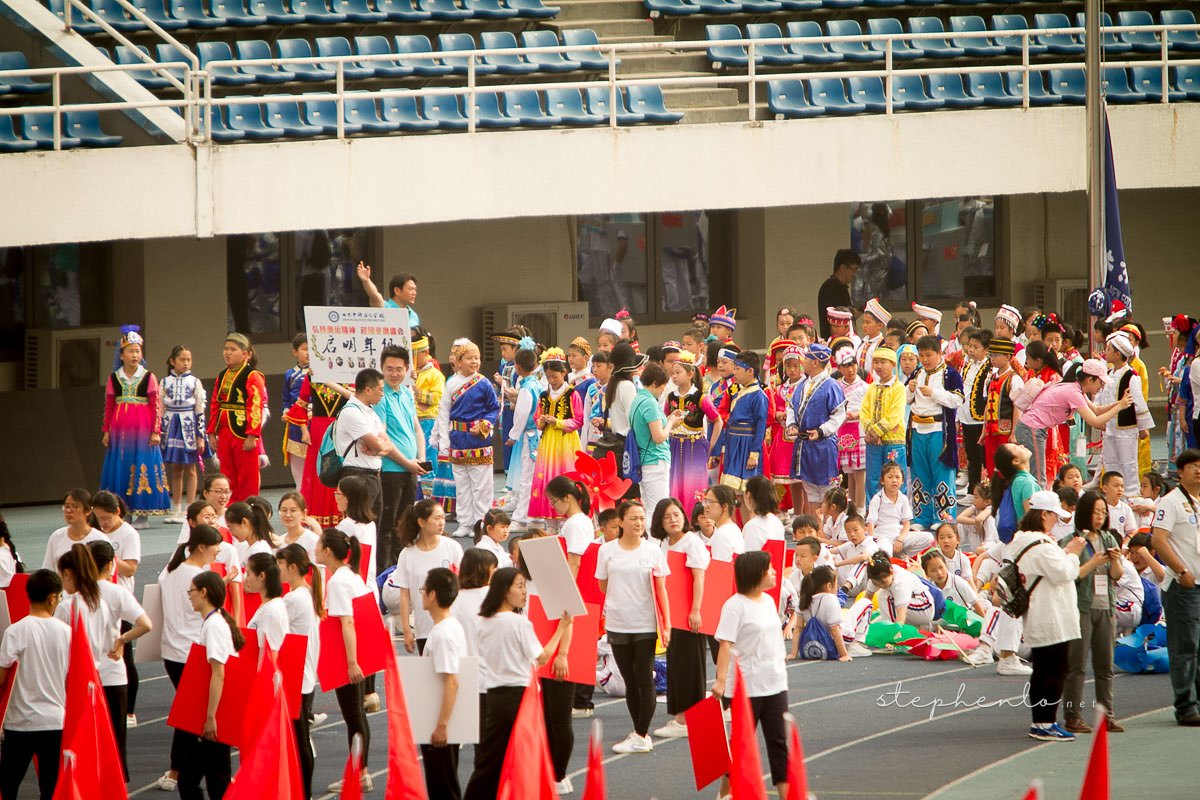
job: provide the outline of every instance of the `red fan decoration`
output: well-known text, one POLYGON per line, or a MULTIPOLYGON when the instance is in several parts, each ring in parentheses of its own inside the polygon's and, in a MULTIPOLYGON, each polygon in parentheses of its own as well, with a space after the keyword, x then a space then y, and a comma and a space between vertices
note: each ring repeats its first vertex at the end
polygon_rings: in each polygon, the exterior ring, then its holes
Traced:
POLYGON ((597 459, 584 451, 576 451, 575 470, 565 473, 565 476, 583 485, 589 493, 593 513, 614 508, 629 489, 632 482, 618 475, 615 455, 611 452, 606 453, 603 459, 597 459))

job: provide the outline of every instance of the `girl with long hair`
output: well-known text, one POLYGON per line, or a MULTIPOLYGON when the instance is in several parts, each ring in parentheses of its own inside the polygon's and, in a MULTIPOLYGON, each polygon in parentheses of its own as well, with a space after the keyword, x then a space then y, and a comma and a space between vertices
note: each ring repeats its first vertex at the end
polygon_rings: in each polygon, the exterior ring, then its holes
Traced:
POLYGON ((424 643, 433 625, 432 617, 420 606, 418 591, 423 586, 425 577, 432 568, 441 567, 457 570, 463 557, 462 547, 452 538, 444 535, 445 513, 440 503, 432 499, 419 501, 406 511, 399 524, 399 534, 402 548, 396 567, 384 585, 383 600, 386 608, 397 610, 399 624, 402 626, 405 649, 409 652, 423 652, 424 643), (414 625, 409 625, 410 615, 414 625))
POLYGON ((298 543, 284 545, 276 554, 282 580, 288 585, 290 591, 282 597, 287 616, 287 631, 307 637, 306 653, 301 685, 301 706, 294 724, 300 767, 305 789, 305 798, 311 798, 314 757, 310 735, 313 714, 312 710, 317 681, 316 673, 320 647, 319 632, 320 619, 325 615, 321 572, 315 568, 305 548, 298 543))
POLYGON ((76 543, 87 544, 94 540, 106 540, 105 536, 90 523, 89 519, 92 509, 92 496, 87 490, 79 488, 68 491, 62 502, 62 512, 65 525, 55 530, 47 541, 42 568, 54 571, 57 566, 58 559, 76 543))
POLYGON ((564 475, 559 475, 547 483, 546 492, 555 513, 565 519, 559 529, 559 534, 565 542, 568 562, 573 574, 577 576, 582 558, 595 538, 595 528, 589 515, 591 508, 591 500, 587 489, 580 483, 564 475))
POLYGON ((310 560, 314 559, 316 547, 319 541, 321 529, 315 519, 307 515, 307 505, 303 495, 296 491, 288 491, 280 499, 277 507, 280 521, 284 528, 280 543, 281 548, 291 544, 297 544, 305 550, 310 560))

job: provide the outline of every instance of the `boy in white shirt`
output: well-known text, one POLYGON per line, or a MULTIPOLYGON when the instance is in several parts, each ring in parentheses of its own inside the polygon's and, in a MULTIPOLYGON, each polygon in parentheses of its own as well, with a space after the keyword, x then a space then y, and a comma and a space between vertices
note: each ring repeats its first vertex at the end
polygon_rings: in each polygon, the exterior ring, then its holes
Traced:
MULTIPOLYGON (((457 701, 462 658, 468 656, 466 636, 461 623, 451 613, 451 607, 458 594, 458 580, 452 571, 442 566, 429 571, 420 590, 422 607, 432 618, 434 623, 425 644, 423 656, 432 659, 435 671, 443 680, 442 700, 437 723, 428 743, 421 743, 426 786, 429 797, 461 797, 461 792, 458 777, 459 744, 447 744, 447 727, 457 701)), ((472 703, 477 698, 468 698, 472 703)))
POLYGON ((957 518, 958 532, 965 551, 978 554, 988 545, 999 541, 995 520, 991 510, 991 495, 990 486, 982 481, 975 488, 971 496, 971 505, 960 512, 957 518))
POLYGON ((934 537, 924 530, 911 530, 913 511, 910 501, 900 490, 903 480, 903 470, 897 463, 887 463, 881 471, 881 489, 870 501, 867 512, 868 536, 874 537, 890 556, 916 556, 934 544, 934 537))
POLYGON ((1125 483, 1123 475, 1116 471, 1109 471, 1104 473, 1101 479, 1101 490, 1105 497, 1108 509, 1109 523, 1109 528, 1120 536, 1122 541, 1138 531, 1138 517, 1124 498, 1125 490, 1125 483))
POLYGON ((986 609, 969 580, 950 571, 944 555, 940 550, 931 550, 921 557, 921 566, 927 579, 941 590, 945 599, 950 600, 963 607, 971 609, 981 616, 986 615, 986 609))
POLYGON ((843 589, 852 598, 866 586, 866 566, 872 555, 880 549, 875 539, 866 534, 867 527, 864 519, 856 514, 846 518, 845 525, 846 541, 833 549, 834 559, 834 566, 837 570, 839 587, 843 589))

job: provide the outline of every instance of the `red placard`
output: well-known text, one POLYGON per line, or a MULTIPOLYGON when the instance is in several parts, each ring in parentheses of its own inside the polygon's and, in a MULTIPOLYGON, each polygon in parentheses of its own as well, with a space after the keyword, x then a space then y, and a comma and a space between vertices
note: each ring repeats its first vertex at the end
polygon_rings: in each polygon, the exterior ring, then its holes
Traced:
POLYGON ((761 549, 769 554, 776 573, 776 579, 775 586, 767 592, 774 600, 777 609, 780 601, 781 587, 784 576, 784 555, 786 551, 786 543, 782 540, 768 540, 761 549))
MULTIPOLYGON (((713 560, 705 572, 704 593, 701 603, 701 621, 700 632, 709 635, 715 634, 722 606, 734 592, 735 585, 732 562, 713 560)), ((671 628, 689 630, 688 617, 693 603, 693 575, 691 569, 686 567, 686 554, 681 552, 667 552, 667 561, 671 572, 666 579, 671 628)))
POLYGON ((9 586, 2 590, 4 593, 9 615, 9 624, 14 623, 29 614, 30 604, 26 590, 26 586, 29 578, 29 573, 18 573, 13 575, 9 586))
POLYGON ((225 578, 227 574, 227 567, 226 563, 214 561, 209 564, 209 570, 216 573, 223 578, 225 578))
POLYGON ((730 772, 731 763, 728 736, 724 721, 721 703, 717 698, 710 696, 692 706, 684 713, 688 734, 688 740, 697 792, 701 790, 730 772))
POLYGON ((13 689, 15 685, 16 673, 19 666, 19 662, 14 662, 8 670, 4 683, 0 685, 0 730, 2 728, 13 689))
MULTIPOLYGON (((240 746, 249 696, 256 670, 258 651, 256 636, 250 636, 241 651, 226 662, 222 691, 216 712, 217 741, 233 746, 240 746)), ((207 714, 210 682, 212 674, 205 647, 193 643, 167 720, 168 725, 198 736, 202 735, 207 714)))
POLYGON ((360 576, 370 587, 369 571, 371 562, 372 546, 367 544, 360 543, 360 549, 361 553, 360 557, 359 572, 360 576))
MULTIPOLYGON (((369 592, 353 600, 353 607, 357 644, 357 661, 365 677, 382 671, 385 666, 387 649, 392 647, 391 639, 387 632, 374 595, 369 592)), ((348 668, 340 617, 329 616, 320 622, 320 652, 317 672, 322 691, 330 691, 349 683, 348 668)))
MULTIPOLYGON (((596 676, 597 643, 599 636, 600 605, 586 604, 587 614, 573 618, 572 634, 568 655, 568 681, 593 686, 596 676)), ((533 595, 528 598, 527 614, 540 641, 544 644, 550 640, 558 626, 558 620, 547 620, 539 596, 533 595)), ((539 677, 553 678, 552 658, 538 670, 539 677)))
POLYGON ((580 558, 580 565, 576 578, 576 582, 585 604, 595 604, 603 607, 605 600, 605 595, 600 589, 599 582, 595 576, 598 558, 599 543, 592 542, 580 558))
POLYGON ((300 634, 286 634, 277 656, 277 663, 283 678, 283 686, 287 700, 291 718, 296 720, 299 716, 302 694, 302 685, 308 637, 300 634))

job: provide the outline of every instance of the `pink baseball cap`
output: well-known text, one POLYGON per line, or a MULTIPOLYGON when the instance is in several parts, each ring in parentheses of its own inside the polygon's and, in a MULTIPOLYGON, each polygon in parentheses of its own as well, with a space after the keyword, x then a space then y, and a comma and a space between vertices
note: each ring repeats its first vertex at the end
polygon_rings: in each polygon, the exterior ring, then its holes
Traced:
POLYGON ((1105 363, 1097 359, 1087 359, 1082 362, 1080 369, 1081 373, 1094 377, 1100 378, 1104 384, 1111 384, 1112 380, 1108 373, 1105 363))

